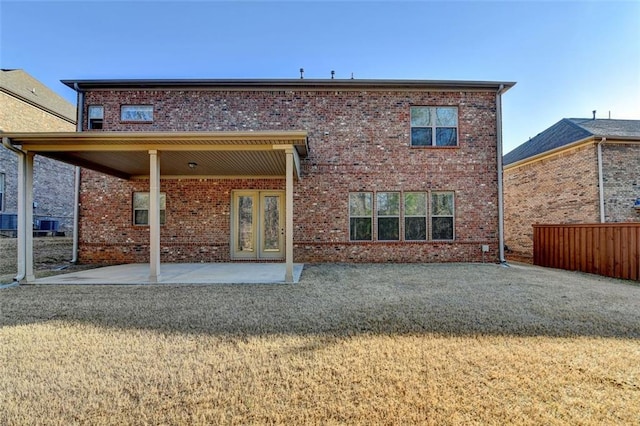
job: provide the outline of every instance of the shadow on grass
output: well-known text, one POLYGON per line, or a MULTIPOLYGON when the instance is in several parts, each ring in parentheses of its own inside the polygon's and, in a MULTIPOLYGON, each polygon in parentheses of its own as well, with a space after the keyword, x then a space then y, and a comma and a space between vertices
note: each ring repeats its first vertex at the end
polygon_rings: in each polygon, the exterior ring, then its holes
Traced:
POLYGON ((578 273, 521 266, 509 268, 478 264, 387 264, 365 265, 324 264, 306 266, 300 284, 291 285, 117 286, 21 286, 0 292, 0 327, 54 321, 78 322, 122 329, 146 329, 166 333, 261 336, 270 334, 344 336, 363 334, 420 334, 431 333, 447 335, 582 336, 640 339, 640 287, 627 282, 578 273))

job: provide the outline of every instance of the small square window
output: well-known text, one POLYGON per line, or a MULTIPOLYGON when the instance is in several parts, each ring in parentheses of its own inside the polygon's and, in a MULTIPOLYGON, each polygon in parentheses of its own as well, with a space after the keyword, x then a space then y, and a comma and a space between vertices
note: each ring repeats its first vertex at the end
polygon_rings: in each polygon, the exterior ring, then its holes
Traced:
POLYGON ((94 130, 103 129, 104 111, 104 106, 92 105, 88 107, 88 129, 94 130))
POLYGON ((153 122, 153 105, 122 105, 121 108, 121 121, 138 122, 153 122))
MULTIPOLYGON (((148 192, 137 192, 133 194, 133 219, 134 225, 149 226, 149 221, 150 195, 148 192)), ((165 225, 166 215, 166 193, 160 192, 160 221, 161 225, 165 225)))
POLYGON ((428 147, 428 146, 447 147, 454 147, 458 145, 457 135, 458 121, 458 111, 457 107, 441 107, 415 106, 410 108, 411 136, 411 146, 428 147))

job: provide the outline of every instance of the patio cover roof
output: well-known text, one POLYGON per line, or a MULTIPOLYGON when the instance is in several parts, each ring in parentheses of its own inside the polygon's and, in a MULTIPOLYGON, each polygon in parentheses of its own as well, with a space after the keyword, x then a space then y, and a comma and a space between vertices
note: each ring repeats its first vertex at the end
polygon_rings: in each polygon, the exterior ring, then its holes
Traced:
POLYGON ((308 155, 307 131, 254 131, 248 132, 63 132, 41 133, 3 133, 2 138, 8 138, 10 144, 22 150, 126 179, 137 177, 148 177, 150 173, 149 151, 159 152, 163 176, 191 177, 204 176, 233 177, 249 176, 260 177, 284 177, 286 172, 285 148, 293 147, 295 152, 294 174, 300 178, 299 158, 308 155))

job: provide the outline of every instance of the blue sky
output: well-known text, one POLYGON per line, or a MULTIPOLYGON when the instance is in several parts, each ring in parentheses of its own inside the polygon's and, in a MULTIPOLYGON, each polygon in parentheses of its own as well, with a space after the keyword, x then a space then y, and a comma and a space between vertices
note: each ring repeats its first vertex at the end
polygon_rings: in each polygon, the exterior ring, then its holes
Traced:
POLYGON ((232 1, 60 1, 0 0, 0 68, 21 68, 75 104, 75 93, 58 82, 62 79, 125 78, 299 78, 299 68, 304 67, 306 78, 329 78, 332 69, 338 78, 385 79, 485 80, 516 81, 517 85, 503 96, 504 153, 511 150, 564 117, 590 117, 595 109, 599 118, 640 119, 640 1, 534 1, 470 2, 402 1, 232 1))

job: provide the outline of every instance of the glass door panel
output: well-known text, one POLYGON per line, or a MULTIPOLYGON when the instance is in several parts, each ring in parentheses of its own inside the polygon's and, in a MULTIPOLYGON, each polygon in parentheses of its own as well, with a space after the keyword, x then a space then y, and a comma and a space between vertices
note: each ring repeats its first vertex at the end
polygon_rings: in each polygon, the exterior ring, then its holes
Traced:
POLYGON ((243 195, 238 197, 238 220, 237 247, 238 251, 247 252, 255 252, 255 246, 254 215, 254 196, 243 195))
POLYGON ((243 259, 284 259, 284 193, 280 191, 234 191, 232 198, 233 204, 231 238, 231 248, 232 258, 243 259))

